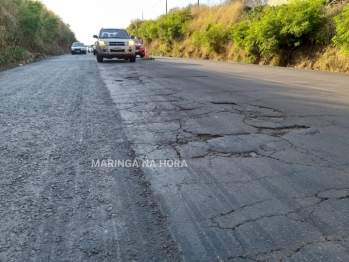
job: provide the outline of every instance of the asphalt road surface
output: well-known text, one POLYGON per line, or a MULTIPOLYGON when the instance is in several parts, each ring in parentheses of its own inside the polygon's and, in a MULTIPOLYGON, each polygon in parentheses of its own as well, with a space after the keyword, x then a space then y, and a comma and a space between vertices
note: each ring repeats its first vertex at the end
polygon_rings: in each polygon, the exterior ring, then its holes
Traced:
POLYGON ((349 75, 333 73, 196 60, 166 58, 132 63, 121 60, 107 60, 99 65, 92 54, 55 57, 0 73, 0 261, 228 261, 232 262, 269 261, 349 261, 349 75))

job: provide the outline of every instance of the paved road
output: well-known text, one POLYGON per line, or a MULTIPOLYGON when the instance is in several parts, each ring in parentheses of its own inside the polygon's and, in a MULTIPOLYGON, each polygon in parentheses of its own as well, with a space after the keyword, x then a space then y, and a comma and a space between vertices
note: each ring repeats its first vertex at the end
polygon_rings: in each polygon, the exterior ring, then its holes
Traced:
POLYGON ((331 73, 184 59, 158 58, 154 61, 138 61, 134 64, 119 60, 97 64, 91 54, 83 56, 61 56, 0 73, 0 261, 257 261, 349 261, 349 102, 348 75, 331 73), (127 159, 132 162, 133 167, 120 167, 127 159), (178 164, 172 167, 172 159, 178 164))

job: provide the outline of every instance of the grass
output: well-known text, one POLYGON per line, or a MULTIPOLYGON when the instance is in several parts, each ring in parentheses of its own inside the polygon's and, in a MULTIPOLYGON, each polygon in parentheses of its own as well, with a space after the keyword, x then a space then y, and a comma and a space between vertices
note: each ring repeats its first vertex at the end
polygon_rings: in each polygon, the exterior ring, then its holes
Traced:
POLYGON ((315 60, 313 65, 313 69, 320 70, 325 70, 337 72, 342 72, 349 73, 349 60, 348 56, 340 55, 342 54, 338 53, 338 49, 331 45, 327 47, 318 55, 318 59, 315 60))
POLYGON ((233 23, 238 21, 244 12, 244 5, 240 2, 233 2, 235 3, 218 5, 210 7, 204 5, 197 7, 192 8, 191 12, 193 17, 193 21, 188 25, 188 31, 192 33, 198 31, 204 31, 208 24, 221 24, 226 27, 228 27, 233 23))

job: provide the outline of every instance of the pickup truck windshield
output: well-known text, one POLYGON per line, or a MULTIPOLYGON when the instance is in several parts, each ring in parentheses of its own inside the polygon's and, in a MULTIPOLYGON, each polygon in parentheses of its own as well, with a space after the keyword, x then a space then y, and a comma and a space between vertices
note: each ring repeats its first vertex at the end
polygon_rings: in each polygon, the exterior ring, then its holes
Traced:
POLYGON ((126 30, 118 29, 102 29, 100 32, 99 38, 119 38, 128 39, 129 37, 129 36, 126 30))

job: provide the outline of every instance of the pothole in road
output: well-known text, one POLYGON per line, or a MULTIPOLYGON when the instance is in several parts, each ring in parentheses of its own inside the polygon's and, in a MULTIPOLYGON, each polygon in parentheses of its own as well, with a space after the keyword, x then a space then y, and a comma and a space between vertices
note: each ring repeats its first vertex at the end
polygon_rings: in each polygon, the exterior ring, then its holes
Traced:
POLYGON ((255 113, 259 115, 266 116, 273 116, 280 115, 284 114, 280 111, 273 108, 262 106, 257 105, 253 105, 247 108, 246 107, 246 111, 250 113, 255 113))
POLYGON ((277 137, 281 137, 293 131, 304 130, 308 129, 310 128, 306 126, 302 126, 294 125, 295 126, 285 127, 267 128, 260 128, 259 132, 263 134, 270 135, 277 137))
POLYGON ((196 137, 187 138, 177 139, 177 141, 170 144, 172 146, 176 146, 185 145, 191 142, 206 142, 212 139, 224 137, 220 135, 204 134, 197 134, 196 137))
POLYGON ((211 102, 211 104, 220 105, 236 105, 236 103, 232 102, 211 102))
POLYGON ((125 79, 130 80, 139 80, 139 77, 137 76, 126 76, 125 79))
POLYGON ((275 152, 284 150, 289 149, 292 147, 291 143, 285 140, 281 139, 280 140, 274 141, 272 141, 266 144, 260 146, 260 149, 267 152, 275 152))
POLYGON ((224 137, 220 135, 204 134, 198 134, 197 137, 199 141, 201 141, 208 142, 206 141, 216 138, 224 137))
POLYGON ((342 199, 348 199, 349 197, 349 188, 344 188, 342 189, 330 189, 323 191, 320 192, 316 194, 316 197, 318 197, 325 200, 333 198, 342 199))
POLYGON ((285 120, 285 118, 281 116, 260 116, 254 115, 250 115, 246 117, 252 121, 260 121, 264 122, 265 121, 269 121, 277 123, 279 123, 285 120))
POLYGON ((165 79, 163 78, 167 79, 176 78, 176 79, 181 78, 204 78, 209 76, 205 75, 185 75, 183 76, 167 76, 151 77, 148 78, 158 78, 165 79))
POLYGON ((195 159, 199 159, 209 157, 219 157, 244 158, 252 158, 263 157, 254 151, 238 153, 227 153, 221 152, 211 151, 205 155, 201 156, 196 156, 192 158, 195 159))

